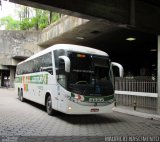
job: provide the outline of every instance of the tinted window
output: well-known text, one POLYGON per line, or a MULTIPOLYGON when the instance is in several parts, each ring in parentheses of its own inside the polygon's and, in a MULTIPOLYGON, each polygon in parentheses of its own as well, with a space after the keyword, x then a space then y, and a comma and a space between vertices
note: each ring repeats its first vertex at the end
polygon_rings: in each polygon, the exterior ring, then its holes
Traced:
POLYGON ((21 74, 33 73, 42 71, 46 71, 52 74, 53 73, 52 66, 52 57, 51 52, 46 54, 45 54, 34 59, 21 64, 17 66, 17 73, 18 75, 21 74))
POLYGON ((59 58, 57 57, 65 55, 65 50, 61 49, 62 50, 55 50, 54 53, 55 63, 56 71, 59 67, 59 58))
POLYGON ((55 63, 57 78, 57 80, 61 86, 62 85, 65 89, 67 86, 67 79, 64 68, 65 66, 64 60, 63 59, 59 59, 59 56, 63 56, 66 55, 66 51, 62 49, 58 50, 55 50, 54 53, 55 63))

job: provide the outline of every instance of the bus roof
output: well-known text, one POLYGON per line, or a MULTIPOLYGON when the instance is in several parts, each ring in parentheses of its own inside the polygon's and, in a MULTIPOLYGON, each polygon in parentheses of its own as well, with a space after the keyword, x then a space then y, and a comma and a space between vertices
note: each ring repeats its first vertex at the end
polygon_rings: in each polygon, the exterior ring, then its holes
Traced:
POLYGON ((18 64, 20 64, 27 61, 31 60, 42 55, 55 50, 62 49, 69 51, 71 51, 83 53, 95 54, 96 55, 108 56, 108 55, 107 53, 100 50, 84 46, 77 45, 71 44, 56 44, 52 46, 37 53, 23 61, 18 64))

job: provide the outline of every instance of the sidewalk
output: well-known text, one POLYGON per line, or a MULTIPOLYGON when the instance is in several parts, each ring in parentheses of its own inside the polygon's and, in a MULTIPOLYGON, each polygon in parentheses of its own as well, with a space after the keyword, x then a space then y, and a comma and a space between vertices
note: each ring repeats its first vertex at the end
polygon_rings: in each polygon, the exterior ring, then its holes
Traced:
POLYGON ((8 92, 12 93, 16 93, 17 95, 16 89, 14 88, 12 88, 0 87, 0 93, 3 93, 4 94, 8 92))
POLYGON ((130 115, 141 117, 145 118, 150 119, 160 120, 160 115, 156 114, 147 113, 136 111, 135 112, 132 108, 126 107, 115 107, 114 106, 113 111, 123 113, 130 115))
POLYGON ((8 90, 6 89, 11 90, 15 90, 15 88, 11 87, 7 87, 9 88, 1 86, 0 85, 0 89, 4 89, 8 90))

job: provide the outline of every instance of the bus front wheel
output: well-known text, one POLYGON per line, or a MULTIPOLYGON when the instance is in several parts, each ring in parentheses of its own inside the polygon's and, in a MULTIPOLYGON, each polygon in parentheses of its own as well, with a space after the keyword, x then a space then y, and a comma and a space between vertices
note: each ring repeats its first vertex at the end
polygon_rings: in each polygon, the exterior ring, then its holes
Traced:
POLYGON ((51 96, 48 96, 46 102, 46 108, 48 115, 53 115, 52 102, 51 96))

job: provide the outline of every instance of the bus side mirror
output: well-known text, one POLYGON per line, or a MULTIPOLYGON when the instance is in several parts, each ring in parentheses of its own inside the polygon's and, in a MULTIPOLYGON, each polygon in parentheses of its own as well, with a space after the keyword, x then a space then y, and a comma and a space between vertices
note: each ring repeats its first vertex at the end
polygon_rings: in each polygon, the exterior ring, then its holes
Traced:
POLYGON ((119 76, 122 77, 124 76, 124 70, 121 64, 115 62, 111 62, 112 66, 115 66, 119 68, 119 76))
POLYGON ((68 72, 69 74, 70 70, 70 59, 66 56, 59 56, 59 59, 63 59, 64 60, 65 68, 65 72, 68 72))

